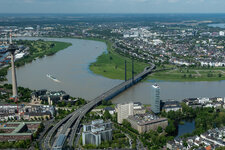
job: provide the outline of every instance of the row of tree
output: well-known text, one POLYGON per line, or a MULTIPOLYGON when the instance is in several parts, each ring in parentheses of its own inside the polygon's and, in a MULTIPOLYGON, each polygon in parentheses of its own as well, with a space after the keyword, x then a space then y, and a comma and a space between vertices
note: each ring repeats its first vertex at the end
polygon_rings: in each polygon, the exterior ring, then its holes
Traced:
POLYGON ((11 142, 0 142, 0 149, 16 148, 21 148, 28 149, 30 147, 31 143, 31 141, 29 140, 19 140, 21 141, 11 142))

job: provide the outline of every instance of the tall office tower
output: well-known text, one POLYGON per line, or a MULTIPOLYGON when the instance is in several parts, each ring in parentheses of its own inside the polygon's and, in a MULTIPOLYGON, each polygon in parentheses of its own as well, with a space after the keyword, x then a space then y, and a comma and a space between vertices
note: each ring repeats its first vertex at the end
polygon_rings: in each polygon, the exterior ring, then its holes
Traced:
POLYGON ((18 96, 17 91, 17 85, 16 74, 14 60, 14 55, 17 48, 12 42, 12 35, 10 32, 10 39, 9 44, 10 44, 8 48, 9 53, 10 51, 11 57, 11 61, 12 75, 12 83, 13 97, 16 98, 18 96))
POLYGON ((150 102, 151 106, 151 110, 155 113, 158 114, 156 113, 160 113, 160 89, 159 85, 155 84, 153 86, 152 84, 151 91, 151 101, 150 102))
POLYGON ((117 111, 118 113, 117 118, 117 122, 121 124, 122 124, 123 120, 123 119, 127 119, 129 115, 130 116, 133 115, 134 104, 132 103, 128 103, 126 104, 118 104, 117 107, 117 111))

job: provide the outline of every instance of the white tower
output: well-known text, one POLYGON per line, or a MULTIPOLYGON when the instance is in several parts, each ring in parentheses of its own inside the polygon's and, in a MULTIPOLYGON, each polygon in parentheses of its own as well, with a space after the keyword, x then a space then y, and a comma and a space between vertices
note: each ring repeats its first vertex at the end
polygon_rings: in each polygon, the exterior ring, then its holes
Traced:
POLYGON ((14 44, 13 46, 12 39, 12 35, 10 31, 10 37, 8 51, 10 52, 11 56, 11 62, 12 76, 12 88, 13 96, 15 99, 18 95, 17 90, 17 85, 16 74, 14 60, 14 55, 17 48, 14 44))

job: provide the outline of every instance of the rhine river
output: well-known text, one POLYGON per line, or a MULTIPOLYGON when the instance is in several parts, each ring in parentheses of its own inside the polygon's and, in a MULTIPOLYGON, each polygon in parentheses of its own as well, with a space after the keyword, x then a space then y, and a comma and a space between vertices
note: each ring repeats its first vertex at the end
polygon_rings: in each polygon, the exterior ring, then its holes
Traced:
MULTIPOLYGON (((106 44, 102 42, 83 40, 78 39, 56 38, 41 38, 42 39, 52 41, 56 41, 69 42, 73 45, 64 50, 60 51, 54 55, 35 60, 31 63, 25 65, 16 69, 17 73, 18 86, 28 87, 29 89, 35 89, 62 90, 75 97, 81 97, 87 100, 91 100, 120 83, 123 81, 121 80, 109 79, 95 74, 89 70, 89 64, 95 61, 97 57, 107 50, 106 44), (55 82, 47 77, 46 74, 51 74, 62 82, 59 83, 55 82)), ((177 100, 181 100, 185 98, 194 97, 217 97, 215 96, 225 97, 225 81, 209 82, 179 82, 157 81, 149 81, 145 82, 142 82, 129 89, 123 93, 113 99, 113 103, 120 103, 132 101, 141 102, 144 104, 150 104, 150 91, 151 85, 155 83, 159 84, 161 89, 160 94, 162 100, 173 99, 177 100)), ((11 83, 11 70, 9 70, 7 77, 9 83, 11 83)), ((20 38, 23 39, 36 40, 40 38, 20 38)))

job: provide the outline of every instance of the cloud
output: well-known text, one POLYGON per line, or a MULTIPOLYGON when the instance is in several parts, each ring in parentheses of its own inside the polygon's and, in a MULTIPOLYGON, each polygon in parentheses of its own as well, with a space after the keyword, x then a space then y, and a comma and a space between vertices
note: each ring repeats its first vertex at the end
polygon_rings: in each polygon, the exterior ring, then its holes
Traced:
POLYGON ((174 3, 179 2, 179 0, 168 0, 169 3, 174 3))
POLYGON ((10 12, 14 13, 41 13, 39 12, 46 13, 186 13, 190 12, 190 13, 194 12, 201 13, 225 13, 224 4, 225 6, 225 0, 0 0, 0 13, 6 13, 10 12))
POLYGON ((134 0, 132 1, 139 2, 148 2, 150 0, 134 0))
POLYGON ((33 0, 22 0, 26 3, 33 3, 35 1, 33 0))

